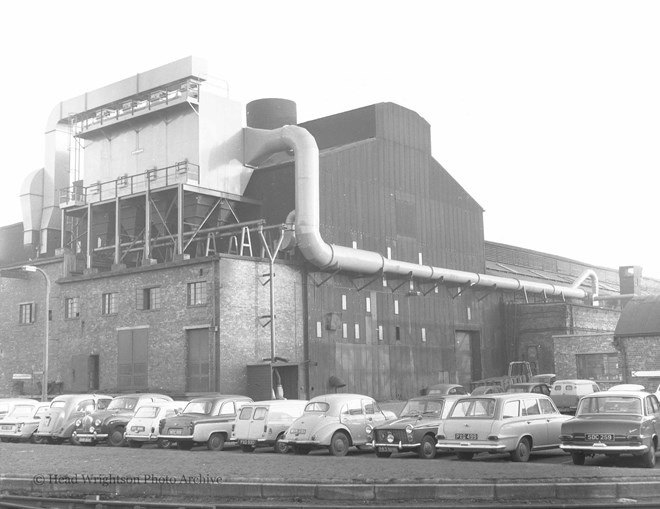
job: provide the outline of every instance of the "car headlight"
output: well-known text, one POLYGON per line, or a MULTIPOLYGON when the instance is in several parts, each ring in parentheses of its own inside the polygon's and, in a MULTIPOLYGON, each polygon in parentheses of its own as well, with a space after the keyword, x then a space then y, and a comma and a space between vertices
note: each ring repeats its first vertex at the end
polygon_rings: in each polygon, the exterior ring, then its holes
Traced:
POLYGON ((409 424, 410 425, 407 425, 405 429, 408 441, 411 442, 412 442, 413 438, 413 429, 414 429, 413 425, 409 424))
POLYGON ((94 426, 90 426, 89 428, 89 432, 93 433, 95 431, 95 427, 94 426))
POLYGON ((95 426, 97 427, 101 426, 102 423, 101 419, 96 419, 94 423, 95 426))
POLYGON ((78 427, 80 427, 82 424, 82 419, 77 419, 75 422, 75 426, 78 427))
POLYGON ((389 443, 393 443, 394 441, 394 437, 393 433, 389 432, 386 436, 386 441, 389 443))
POLYGON ((372 425, 367 425, 366 428, 366 433, 368 437, 369 438, 371 439, 373 435, 373 431, 374 429, 372 425))

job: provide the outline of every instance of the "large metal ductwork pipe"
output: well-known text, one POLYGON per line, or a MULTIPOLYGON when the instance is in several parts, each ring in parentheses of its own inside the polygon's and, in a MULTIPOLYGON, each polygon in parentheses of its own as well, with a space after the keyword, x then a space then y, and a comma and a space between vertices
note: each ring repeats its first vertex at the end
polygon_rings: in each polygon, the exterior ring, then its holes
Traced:
POLYGON ((590 299, 598 294, 598 277, 592 269, 587 270, 569 287, 448 269, 389 259, 375 252, 328 244, 320 237, 319 150, 314 137, 304 128, 292 124, 272 130, 246 128, 246 161, 254 161, 272 153, 292 149, 294 153, 295 173, 295 234, 298 247, 308 261, 323 270, 335 270, 365 274, 376 274, 382 271, 384 276, 407 277, 434 282, 495 288, 504 290, 523 291, 567 298, 590 299), (579 287, 588 277, 592 282, 592 294, 579 287))

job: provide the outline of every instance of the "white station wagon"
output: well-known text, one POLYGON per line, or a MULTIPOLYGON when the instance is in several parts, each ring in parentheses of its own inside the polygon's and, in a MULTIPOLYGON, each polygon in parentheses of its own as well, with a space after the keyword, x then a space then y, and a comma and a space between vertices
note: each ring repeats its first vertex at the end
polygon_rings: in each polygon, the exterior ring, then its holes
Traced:
POLYGON ((560 447, 561 424, 573 417, 561 414, 551 399, 545 395, 533 393, 502 393, 482 396, 471 396, 457 400, 448 417, 438 425, 437 446, 438 450, 456 452, 459 459, 471 459, 475 453, 510 453, 512 461, 527 462, 531 452, 560 447))

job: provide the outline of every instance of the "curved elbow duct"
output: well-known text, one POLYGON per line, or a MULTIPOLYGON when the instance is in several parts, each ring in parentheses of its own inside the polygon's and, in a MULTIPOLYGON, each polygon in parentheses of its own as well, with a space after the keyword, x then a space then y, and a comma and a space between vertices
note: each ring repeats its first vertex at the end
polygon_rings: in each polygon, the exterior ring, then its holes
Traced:
POLYGON ((577 280, 573 286, 567 287, 442 268, 389 259, 375 252, 328 244, 320 236, 319 150, 314 137, 304 128, 292 124, 277 129, 269 130, 246 127, 246 148, 247 160, 253 161, 275 152, 293 149, 295 168, 295 234, 298 247, 307 260, 321 269, 336 270, 366 274, 376 274, 382 271, 385 276, 390 275, 465 285, 488 287, 514 291, 523 290, 528 292, 582 299, 589 298, 589 293, 579 287, 588 276, 592 278, 593 294, 597 293, 597 277, 593 271, 577 280))

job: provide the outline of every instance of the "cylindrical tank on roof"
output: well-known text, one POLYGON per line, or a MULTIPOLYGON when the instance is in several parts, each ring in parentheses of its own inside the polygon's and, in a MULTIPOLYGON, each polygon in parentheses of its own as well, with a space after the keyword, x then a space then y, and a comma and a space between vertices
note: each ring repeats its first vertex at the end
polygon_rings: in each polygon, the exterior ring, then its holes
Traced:
POLYGON ((275 98, 265 98, 249 102, 246 107, 246 122, 248 127, 260 129, 276 129, 288 125, 293 125, 297 124, 297 108, 295 102, 287 99, 275 98))

